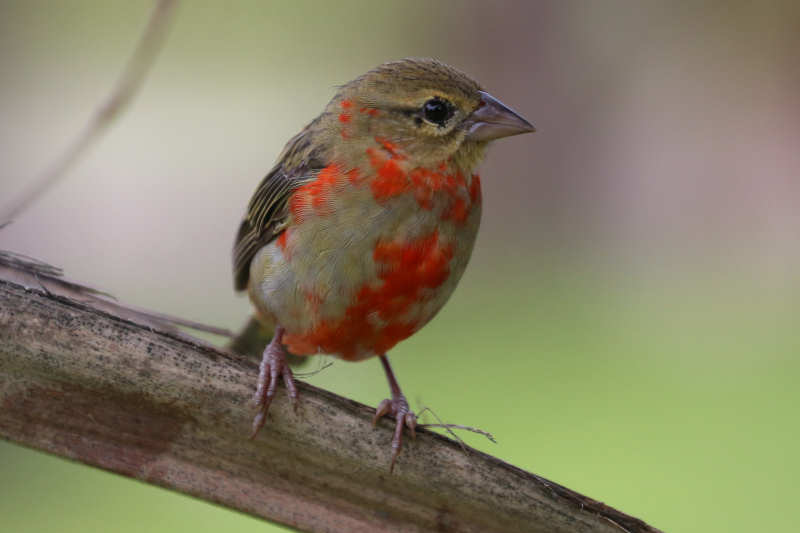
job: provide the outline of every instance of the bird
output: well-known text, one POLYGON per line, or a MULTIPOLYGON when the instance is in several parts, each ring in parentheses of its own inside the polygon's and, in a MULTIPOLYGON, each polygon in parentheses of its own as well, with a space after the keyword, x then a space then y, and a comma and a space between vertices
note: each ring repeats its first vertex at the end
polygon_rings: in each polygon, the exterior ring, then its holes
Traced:
POLYGON ((287 357, 329 354, 350 362, 378 357, 388 380, 390 396, 377 406, 372 425, 387 415, 395 418, 390 468, 392 472, 402 447, 404 428, 414 437, 417 420, 398 383, 386 353, 398 343, 418 331, 438 313, 453 292, 470 259, 480 224, 482 197, 480 176, 475 172, 491 140, 536 131, 528 121, 485 90, 468 75, 436 59, 408 58, 381 64, 339 88, 322 113, 289 140, 275 164, 254 191, 236 236, 233 252, 234 287, 238 291, 246 291, 254 307, 254 319, 275 334, 263 350, 254 398, 258 411, 252 423, 252 438, 264 424, 279 381, 283 381, 292 405, 297 406, 298 392, 287 357))

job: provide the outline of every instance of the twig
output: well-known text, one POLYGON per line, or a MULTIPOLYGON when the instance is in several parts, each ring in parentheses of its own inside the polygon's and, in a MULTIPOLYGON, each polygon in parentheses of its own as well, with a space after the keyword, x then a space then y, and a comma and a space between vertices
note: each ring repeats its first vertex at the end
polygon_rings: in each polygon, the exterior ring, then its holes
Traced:
POLYGON ((325 361, 324 363, 320 363, 319 367, 317 369, 311 370, 307 372, 294 372, 294 376, 300 378, 306 378, 311 377, 318 374, 333 365, 333 361, 325 361))
POLYGON ((26 191, 0 216, 0 220, 5 221, 0 228, 15 218, 63 176, 93 143, 124 110, 140 89, 167 35, 178 4, 178 0, 159 0, 153 9, 137 46, 107 99, 96 111, 81 133, 47 171, 37 178, 32 180, 26 191))
POLYGON ((475 427, 457 424, 447 423, 439 423, 435 424, 423 424, 419 426, 429 428, 457 429, 479 434, 487 438, 491 442, 496 444, 497 442, 494 436, 489 432, 475 427))
POLYGON ((436 424, 422 424, 418 427, 431 428, 442 428, 458 442, 464 452, 467 453, 469 449, 466 444, 452 429, 460 429, 472 432, 486 436, 491 442, 496 443, 494 436, 490 433, 473 427, 455 424, 446 424, 441 419, 431 408, 426 406, 419 412, 418 416, 421 416, 428 411, 439 422, 436 424))

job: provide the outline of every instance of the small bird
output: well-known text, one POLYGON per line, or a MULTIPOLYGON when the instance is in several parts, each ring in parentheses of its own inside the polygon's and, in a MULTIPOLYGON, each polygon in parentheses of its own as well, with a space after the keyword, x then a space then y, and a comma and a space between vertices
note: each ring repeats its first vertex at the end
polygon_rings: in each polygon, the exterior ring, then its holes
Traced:
POLYGON ((377 406, 373 424, 386 414, 396 419, 392 446, 391 471, 401 450, 404 426, 414 435, 416 417, 402 393, 386 355, 391 348, 423 327, 444 305, 463 274, 473 248, 481 216, 481 184, 475 170, 491 140, 536 130, 529 122, 488 93, 464 73, 434 59, 405 59, 383 64, 341 87, 322 113, 287 143, 275 165, 257 188, 238 231, 233 253, 235 289, 248 292, 258 321, 275 332, 263 352, 254 400, 259 410, 253 422, 252 436, 262 427, 281 378, 295 407, 298 395, 286 352, 301 356, 326 353, 352 362, 378 356, 388 379, 391 396, 377 406))

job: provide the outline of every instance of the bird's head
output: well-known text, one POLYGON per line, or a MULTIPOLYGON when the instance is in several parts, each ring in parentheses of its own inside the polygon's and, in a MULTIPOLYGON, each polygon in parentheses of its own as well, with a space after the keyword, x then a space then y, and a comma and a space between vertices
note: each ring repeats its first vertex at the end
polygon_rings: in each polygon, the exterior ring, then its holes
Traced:
POLYGON ((396 148, 416 166, 434 166, 448 160, 461 168, 469 169, 479 162, 489 141, 502 137, 534 131, 534 127, 517 113, 483 90, 480 85, 463 73, 447 65, 432 59, 405 59, 383 64, 343 86, 328 106, 321 125, 339 142, 335 143, 346 153, 340 155, 347 158, 347 150, 356 153, 376 142, 396 148))

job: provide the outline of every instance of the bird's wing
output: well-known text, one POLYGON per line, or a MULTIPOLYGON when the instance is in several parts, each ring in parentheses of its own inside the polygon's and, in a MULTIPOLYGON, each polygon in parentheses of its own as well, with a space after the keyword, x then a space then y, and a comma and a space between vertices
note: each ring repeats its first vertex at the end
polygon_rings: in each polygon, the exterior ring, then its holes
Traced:
POLYGON ((288 202, 293 192, 302 185, 314 179, 323 166, 314 156, 311 146, 309 129, 307 128, 290 140, 280 157, 278 162, 262 181, 256 190, 249 204, 246 215, 240 225, 233 250, 234 284, 236 290, 245 290, 248 284, 251 261, 260 249, 279 236, 286 226, 288 219, 288 202))

